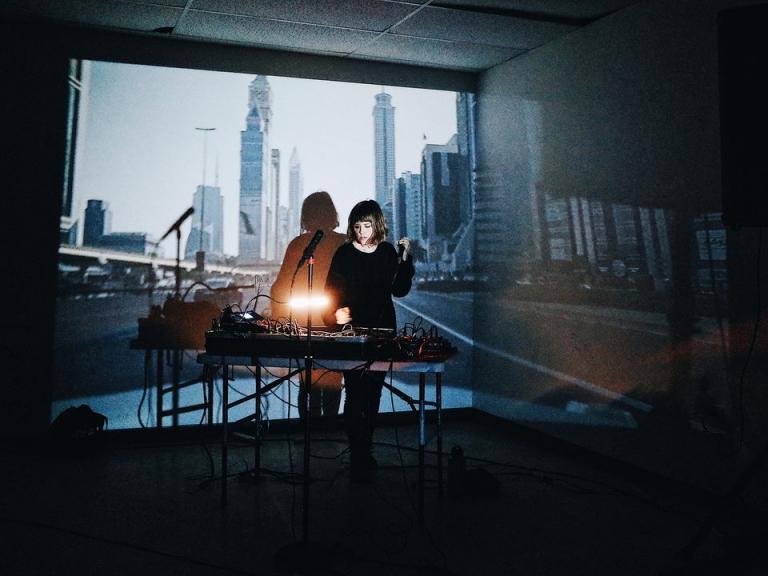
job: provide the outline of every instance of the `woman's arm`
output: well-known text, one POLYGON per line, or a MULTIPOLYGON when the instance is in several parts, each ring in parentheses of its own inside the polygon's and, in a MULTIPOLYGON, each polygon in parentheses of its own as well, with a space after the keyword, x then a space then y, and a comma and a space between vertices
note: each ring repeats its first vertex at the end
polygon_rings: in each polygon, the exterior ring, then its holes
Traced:
POLYGON ((336 312, 346 306, 346 280, 343 268, 343 259, 338 249, 333 257, 324 287, 324 294, 328 299, 329 302, 323 312, 323 320, 326 326, 331 326, 336 325, 338 320, 336 312))
POLYGON ((406 258, 399 262, 396 261, 396 268, 392 286, 392 295, 396 297, 402 297, 408 294, 412 285, 412 279, 415 273, 415 268, 413 262, 413 258, 409 256, 406 251, 406 258))

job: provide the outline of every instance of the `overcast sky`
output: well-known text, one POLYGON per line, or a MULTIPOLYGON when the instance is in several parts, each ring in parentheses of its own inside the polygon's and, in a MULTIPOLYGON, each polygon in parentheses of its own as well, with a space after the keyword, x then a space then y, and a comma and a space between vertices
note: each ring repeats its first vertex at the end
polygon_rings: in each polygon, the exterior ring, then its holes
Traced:
MULTIPOLYGON (((203 179, 203 133, 194 128, 217 128, 207 136, 206 185, 219 184, 224 198, 224 249, 227 254, 237 255, 240 137, 247 116, 248 86, 255 76, 251 75, 93 62, 80 121, 81 143, 77 151, 75 198, 80 216, 89 198, 110 202, 113 232, 146 232, 158 239, 192 203, 193 192, 203 179)), ((269 76, 274 114, 269 145, 281 151, 281 204, 287 205, 289 158, 295 146, 301 161, 305 195, 322 188, 331 192, 343 223, 355 202, 374 197, 373 110, 375 94, 382 90, 381 86, 321 81, 269 76)), ((425 144, 445 144, 456 131, 455 92, 386 87, 395 108, 396 154, 396 174, 419 171, 421 152, 425 144)), ((173 234, 163 244, 165 255, 175 254, 173 234)), ((187 239, 189 220, 182 230, 182 243, 187 239)))

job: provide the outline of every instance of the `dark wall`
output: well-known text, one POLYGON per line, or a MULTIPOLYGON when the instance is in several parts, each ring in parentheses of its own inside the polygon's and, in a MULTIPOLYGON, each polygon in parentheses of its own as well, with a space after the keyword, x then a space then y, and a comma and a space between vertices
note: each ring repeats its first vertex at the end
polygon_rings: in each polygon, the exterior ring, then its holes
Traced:
POLYGON ((2 160, 4 275, 2 291, 5 308, 3 316, 3 416, 0 422, 0 436, 11 437, 35 435, 46 429, 48 419, 54 327, 58 225, 63 185, 67 84, 67 59, 56 44, 46 44, 35 34, 29 35, 3 20, 0 36, 4 85, 1 94, 4 141, 2 160))
MULTIPOLYGON (((766 258, 758 230, 727 228, 722 223, 721 152, 717 13, 739 3, 726 0, 657 0, 640 2, 483 74, 479 85, 478 160, 478 253, 490 280, 490 296, 475 301, 475 407, 527 424, 615 457, 708 487, 723 488, 740 469, 733 455, 761 447, 766 437, 766 333, 758 323, 766 277, 766 258), (495 226, 504 231, 506 241, 493 246, 484 239, 495 226)), ((743 57, 752 62, 754 83, 768 60, 765 50, 752 49, 743 57)), ((753 138, 748 158, 765 155, 765 143, 753 138)))

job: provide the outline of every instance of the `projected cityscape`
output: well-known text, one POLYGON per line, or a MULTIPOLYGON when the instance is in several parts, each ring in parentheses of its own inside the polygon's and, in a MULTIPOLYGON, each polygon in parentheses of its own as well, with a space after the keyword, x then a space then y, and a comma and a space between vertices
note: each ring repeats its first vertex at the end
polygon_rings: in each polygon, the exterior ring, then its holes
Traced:
MULTIPOLYGON (((254 299, 255 295, 269 292, 289 241, 300 233, 299 216, 304 198, 315 190, 328 190, 336 204, 342 233, 351 206, 366 198, 378 199, 387 218, 390 242, 408 235, 417 256, 417 288, 453 281, 462 292, 437 294, 417 289, 396 304, 399 324, 436 325, 458 339, 465 351, 446 384, 445 406, 469 406, 471 391, 459 389, 471 366, 471 302, 475 149, 475 97, 471 94, 228 74, 79 61, 72 67, 68 197, 62 213, 56 346, 56 382, 53 415, 70 404, 85 402, 109 414, 114 427, 155 425, 157 400, 150 382, 161 372, 135 349, 138 321, 169 302, 176 292, 176 250, 180 260, 179 297, 189 304, 210 304, 219 312, 225 305, 256 307, 261 313, 270 314, 268 299, 254 299)), ((197 379, 200 370, 189 350, 180 377, 197 379)), ((286 405, 279 401, 266 411, 269 417, 286 418, 286 405)), ((195 424, 199 414, 182 415, 180 423, 195 424)), ((406 374, 398 384, 408 387, 410 378, 406 374)), ((407 408, 398 400, 394 409, 407 408)))
MULTIPOLYGON (((316 177, 313 189, 329 189, 342 210, 361 198, 375 198, 383 208, 391 231, 390 239, 408 236, 416 243, 422 275, 455 275, 472 269, 472 234, 474 150, 474 95, 454 94, 452 110, 447 109, 443 95, 439 130, 434 129, 432 120, 411 128, 418 136, 406 145, 395 141, 403 123, 413 123, 413 113, 404 108, 405 116, 396 120, 398 99, 383 86, 369 101, 368 146, 372 153, 362 167, 371 173, 352 182, 353 189, 334 190, 316 177), (426 132, 451 134, 435 142, 426 132), (407 165, 403 154, 395 155, 396 146, 408 151, 407 165)), ((280 101, 275 101, 271 78, 257 75, 247 84, 247 100, 241 110, 237 164, 223 156, 223 143, 213 144, 223 129, 196 126, 184 136, 199 146, 202 138, 202 177, 187 193, 187 199, 177 198, 177 211, 188 202, 194 209, 194 214, 184 226, 182 258, 193 263, 198 253, 204 253, 206 263, 245 266, 278 265, 289 240, 299 232, 298 213, 306 191, 300 144, 283 137, 288 146, 277 148, 280 123, 280 101), (232 177, 222 183, 220 165, 226 162, 226 171, 240 173, 234 191, 232 177), (287 175, 282 162, 287 157, 287 175)), ((115 202, 124 203, 111 180, 109 188, 88 181, 98 178, 98 171, 107 172, 108 158, 94 159, 81 135, 79 143, 87 149, 78 151, 76 134, 90 123, 90 118, 71 116, 71 140, 67 172, 72 175, 61 221, 62 246, 79 246, 160 256, 174 252, 172 246, 163 250, 156 242, 163 228, 149 222, 149 214, 130 205, 132 227, 144 222, 154 230, 112 231, 113 218, 127 219, 115 202), (91 198, 91 190, 100 194, 91 198)), ((87 87, 99 88, 101 81, 86 78, 103 74, 104 63, 87 63, 73 68, 72 85, 80 87, 70 93, 78 111, 92 96, 87 87)), ((335 146, 352 143, 355 136, 344 134, 344 119, 337 120, 335 146)), ((198 156, 184 173, 200 171, 198 156)), ((92 270, 88 281, 111 274, 92 270)), ((113 155, 115 161, 130 148, 130 142, 113 155)), ((413 98, 407 98, 402 104, 414 109, 413 98)), ((75 265, 76 254, 69 252, 69 265, 75 265)), ((142 187, 135 174, 128 177, 137 182, 134 190, 142 187)), ((418 106, 428 107, 429 100, 419 94, 424 103, 418 106)), ((173 222, 175 214, 168 211, 167 222, 173 222)), ((317 155, 316 145, 305 152, 317 155)), ((75 281, 70 267, 68 280, 75 281)), ((328 171, 343 169, 325 166, 328 171)), ((109 97, 98 93, 96 99, 109 97)))

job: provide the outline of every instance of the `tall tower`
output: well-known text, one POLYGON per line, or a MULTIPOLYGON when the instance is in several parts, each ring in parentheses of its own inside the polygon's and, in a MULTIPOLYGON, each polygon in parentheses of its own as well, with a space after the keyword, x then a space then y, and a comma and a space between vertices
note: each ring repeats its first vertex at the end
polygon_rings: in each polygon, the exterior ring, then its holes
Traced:
POLYGON ((270 206, 270 223, 269 227, 270 231, 269 250, 268 258, 271 260, 279 260, 283 255, 280 249, 279 213, 280 215, 280 149, 271 149, 270 182, 271 203, 270 206))
POLYGON ((375 96, 375 104, 373 109, 374 127, 375 179, 375 199, 381 206, 388 223, 391 227, 393 212, 393 201, 392 194, 395 177, 395 144, 394 121, 395 108, 391 104, 391 96, 383 91, 375 96))
POLYGON ((202 235, 200 228, 201 223, 200 218, 193 218, 191 228, 185 245, 184 258, 190 260, 194 260, 196 251, 203 251, 212 256, 219 257, 223 256, 223 198, 219 186, 198 186, 193 196, 193 205, 196 215, 201 213, 204 217, 202 235))
POLYGON ((85 60, 70 59, 69 64, 68 91, 67 124, 65 145, 64 180, 60 219, 59 238, 61 244, 69 244, 73 245, 78 243, 78 224, 77 217, 82 198, 75 198, 76 180, 79 165, 82 161, 81 155, 76 154, 78 149, 82 150, 84 143, 84 133, 86 128, 87 108, 91 63, 85 60))
POLYGON ((262 121, 258 103, 254 98, 252 90, 249 99, 251 105, 246 120, 246 129, 241 132, 241 156, 239 234, 239 263, 244 264, 251 264, 263 258, 265 233, 264 162, 264 147, 262 121))
POLYGON ((289 240, 293 237, 289 235, 288 230, 290 214, 289 207, 280 204, 278 212, 278 259, 282 258, 285 254, 289 240))
POLYGON ((89 199, 85 210, 84 221, 83 246, 97 246, 101 244, 103 237, 111 232, 111 213, 108 207, 108 203, 104 201, 95 199, 89 199))
POLYGON ((294 146, 289 162, 289 211, 288 236, 292 237, 299 234, 300 230, 300 221, 301 205, 303 198, 303 186, 300 161, 296 148, 294 146))
POLYGON ((460 92, 456 94, 457 140, 457 146, 459 155, 461 187, 460 198, 460 217, 462 224, 470 221, 473 215, 474 205, 474 190, 473 177, 476 170, 475 136, 476 124, 476 99, 474 93, 460 92))
POLYGON ((272 172, 273 166, 270 144, 270 137, 272 121, 272 91, 266 76, 256 75, 249 86, 249 108, 257 107, 262 121, 263 145, 263 169, 264 225, 261 257, 270 260, 276 259, 276 248, 275 233, 277 221, 279 198, 272 172))
POLYGON ((441 259, 445 252, 445 242, 451 238, 461 224, 459 198, 462 188, 459 178, 459 157, 456 134, 444 145, 427 144, 422 151, 421 170, 421 184, 422 218, 423 226, 421 236, 428 251, 427 257, 430 263, 441 259))
POLYGON ((246 120, 246 130, 241 132, 240 220, 239 247, 239 259, 241 263, 253 263, 259 260, 274 258, 275 248, 274 231, 279 198, 275 198, 275 193, 270 176, 271 168, 271 158, 269 144, 269 137, 272 115, 271 104, 272 100, 271 89, 265 76, 257 75, 249 86, 249 108, 246 120))
POLYGON ((416 174, 406 171, 396 180, 395 209, 394 216, 396 232, 393 237, 407 236, 412 240, 422 241, 423 220, 422 215, 423 202, 422 197, 421 174, 416 174))
POLYGON ((263 122, 263 131, 268 138, 272 120, 272 96, 271 89, 266 76, 261 75, 257 75, 249 86, 249 110, 257 106, 263 122))

